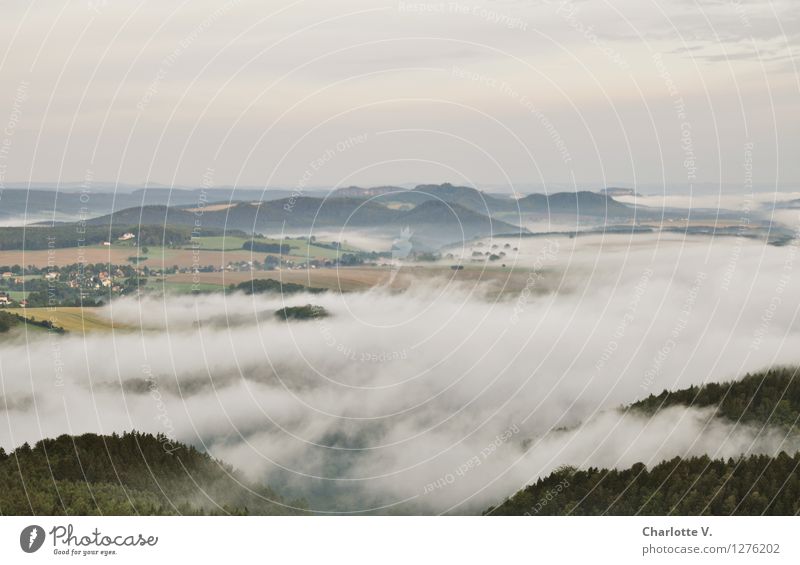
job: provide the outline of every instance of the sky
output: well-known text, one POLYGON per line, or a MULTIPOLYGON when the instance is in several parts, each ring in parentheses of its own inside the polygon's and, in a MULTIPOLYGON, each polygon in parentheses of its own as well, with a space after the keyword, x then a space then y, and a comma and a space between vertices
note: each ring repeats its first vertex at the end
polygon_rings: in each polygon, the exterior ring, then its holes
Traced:
POLYGON ((800 15, 790 0, 690 1, 686 0, 405 2, 389 0, 291 1, 205 1, 9 0, 3 3, 0 39, 0 189, 15 183, 100 183, 305 188, 449 182, 493 189, 516 190, 626 186, 652 193, 704 191, 792 190, 800 179, 800 83, 795 56, 800 38, 800 15))

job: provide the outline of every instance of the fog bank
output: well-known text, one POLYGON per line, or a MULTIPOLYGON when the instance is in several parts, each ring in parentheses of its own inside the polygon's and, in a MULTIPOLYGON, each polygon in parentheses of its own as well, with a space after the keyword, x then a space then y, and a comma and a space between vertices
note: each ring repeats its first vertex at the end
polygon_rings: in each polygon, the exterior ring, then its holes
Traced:
POLYGON ((749 240, 648 235, 515 240, 514 269, 527 275, 526 289, 489 300, 478 285, 450 279, 417 281, 402 294, 379 288, 361 293, 277 296, 213 295, 121 300, 107 307, 104 314, 121 323, 144 328, 140 331, 49 337, 4 347, 0 363, 2 383, 0 445, 6 448, 63 433, 108 432, 134 429, 157 432, 198 445, 245 472, 251 480, 266 481, 289 496, 305 496, 313 509, 326 512, 478 512, 561 465, 626 467, 638 461, 653 463, 678 455, 734 456, 742 453, 797 449, 779 434, 710 420, 708 410, 673 408, 651 419, 619 412, 615 408, 663 390, 735 378, 771 365, 798 363, 796 310, 800 304, 795 245, 774 248, 749 240), (271 316, 277 308, 308 303, 323 305, 332 315, 325 319, 288 323, 271 316))

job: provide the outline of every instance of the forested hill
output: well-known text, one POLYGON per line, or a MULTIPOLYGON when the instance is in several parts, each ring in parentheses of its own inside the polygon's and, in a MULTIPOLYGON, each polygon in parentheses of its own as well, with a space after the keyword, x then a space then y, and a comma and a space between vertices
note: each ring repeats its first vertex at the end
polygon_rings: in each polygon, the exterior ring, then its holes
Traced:
POLYGON ((710 383, 699 387, 695 386, 674 392, 664 391, 658 395, 651 395, 645 399, 631 405, 630 409, 651 415, 659 410, 676 405, 700 407, 717 406, 716 415, 730 420, 761 425, 779 426, 785 428, 797 426, 797 421, 800 414, 800 368, 777 368, 753 374, 747 374, 742 380, 725 383, 710 383))
POLYGON ((41 441, 32 447, 26 444, 7 454, 0 448, 0 515, 122 515, 249 514, 265 515, 294 513, 297 502, 282 505, 279 497, 268 488, 249 485, 230 467, 189 446, 170 441, 166 437, 134 432, 121 435, 102 436, 93 434, 74 436, 63 435, 57 438, 41 441))
MULTIPOLYGON (((643 514, 712 515, 755 514, 793 515, 800 512, 800 454, 788 455, 782 452, 776 458, 760 455, 737 459, 714 460, 704 457, 664 461, 648 469, 641 462, 626 470, 590 469, 582 470, 566 467, 525 488, 486 513, 493 515, 556 515, 571 514, 590 515, 605 514, 620 515, 643 514)), ((650 416, 662 409, 673 406, 716 407, 715 417, 735 422, 780 429, 795 438, 800 407, 799 368, 777 368, 747 375, 739 381, 708 384, 650 396, 626 408, 650 416)))
POLYGON ((675 458, 648 469, 641 463, 622 471, 591 468, 579 471, 566 467, 527 487, 495 508, 490 508, 485 514, 498 515, 794 515, 800 512, 800 454, 791 457, 782 452, 776 458, 756 454, 745 459, 712 460, 705 456, 687 459, 675 458))

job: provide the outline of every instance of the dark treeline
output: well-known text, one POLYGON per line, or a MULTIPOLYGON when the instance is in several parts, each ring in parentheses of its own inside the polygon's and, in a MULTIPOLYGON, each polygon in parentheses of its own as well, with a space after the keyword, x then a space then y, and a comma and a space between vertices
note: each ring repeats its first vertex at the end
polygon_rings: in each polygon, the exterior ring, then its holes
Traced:
POLYGON ((0 334, 5 333, 18 326, 23 325, 33 326, 39 328, 50 330, 56 333, 65 333, 64 329, 53 325, 53 323, 49 320, 37 320, 33 318, 26 318, 16 313, 12 313, 0 311, 0 334))
POLYGON ((287 255, 291 252, 291 247, 285 244, 275 243, 261 242, 253 240, 243 242, 242 247, 243 249, 255 252, 273 253, 287 255))
POLYGON ((240 291, 246 294, 261 294, 265 293, 286 294, 292 294, 306 292, 316 294, 326 291, 322 288, 308 287, 294 283, 287 283, 272 279, 254 279, 247 281, 229 287, 229 291, 240 291))
POLYGON ((165 437, 134 432, 121 435, 102 436, 91 434, 76 436, 63 436, 38 442, 35 446, 23 445, 8 455, 0 448, 0 515, 111 515, 236 514, 253 514, 264 515, 293 513, 292 508, 279 505, 280 498, 268 488, 249 485, 230 467, 191 447, 169 440, 165 437))
POLYGON ((303 306, 285 307, 275 312, 275 316, 282 320, 311 320, 324 318, 330 315, 328 311, 322 306, 308 304, 303 306))
MULTIPOLYGON (((162 246, 176 246, 190 244, 192 237, 191 227, 185 226, 155 225, 115 225, 111 227, 74 224, 58 224, 50 226, 0 227, 0 250, 41 250, 51 248, 71 248, 85 246, 100 245, 106 241, 114 242, 122 235, 129 232, 134 234, 139 245, 162 246)), ((202 235, 221 235, 225 230, 214 229, 204 230, 202 235)))
POLYGON ((648 469, 641 463, 622 471, 591 468, 579 471, 566 467, 527 487, 495 508, 490 508, 485 514, 498 515, 794 515, 800 511, 800 453, 792 457, 782 452, 776 457, 756 455, 741 459, 712 460, 705 456, 687 459, 675 458, 648 469))
POLYGON ((742 380, 725 383, 710 383, 699 387, 695 386, 673 392, 665 391, 658 395, 651 395, 645 399, 630 405, 632 410, 652 414, 661 409, 676 405, 700 407, 717 406, 717 416, 744 423, 766 424, 774 426, 788 427, 795 426, 800 412, 800 376, 798 368, 777 368, 753 374, 747 374, 742 380))
POLYGON ((14 314, 8 312, 0 311, 0 334, 9 332, 12 328, 16 327, 20 324, 25 322, 24 318, 18 315, 14 314))

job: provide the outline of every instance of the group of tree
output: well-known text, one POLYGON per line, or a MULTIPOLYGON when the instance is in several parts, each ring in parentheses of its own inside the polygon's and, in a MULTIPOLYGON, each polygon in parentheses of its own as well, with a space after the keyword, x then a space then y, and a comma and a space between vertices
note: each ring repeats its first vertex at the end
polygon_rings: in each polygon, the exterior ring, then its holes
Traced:
POLYGON ((342 253, 338 258, 336 262, 337 265, 345 267, 354 266, 359 266, 364 264, 364 258, 361 254, 353 253, 342 253))
POLYGON ((293 294, 305 292, 315 294, 325 292, 326 289, 322 288, 308 287, 300 284, 283 282, 272 279, 253 279, 228 287, 232 291, 239 291, 249 295, 256 294, 272 293, 277 294, 293 294))
POLYGON ((262 253, 273 253, 281 255, 288 255, 291 250, 291 246, 286 244, 250 240, 242 243, 242 249, 262 253))
POLYGON ((55 326, 51 320, 38 320, 33 317, 26 317, 16 313, 0 311, 0 334, 6 333, 15 328, 25 325, 48 330, 58 333, 65 333, 65 329, 55 326))
POLYGON ((20 321, 19 316, 17 316, 8 312, 0 311, 0 333, 7 333, 13 328, 19 325, 20 321))
POLYGON ((630 406, 631 410, 651 415, 658 411, 672 406, 715 407, 716 415, 736 422, 775 426, 783 428, 791 428, 797 425, 800 414, 800 367, 779 367, 747 375, 740 380, 723 383, 710 383, 675 391, 664 391, 657 395, 652 395, 630 406))
POLYGON ((164 436, 133 432, 106 436, 91 434, 76 436, 63 435, 57 438, 40 441, 33 446, 24 444, 8 454, 0 448, 0 515, 127 515, 250 514, 265 515, 297 513, 303 502, 284 503, 278 495, 267 487, 250 484, 229 466, 190 446, 170 440, 164 436))
MULTIPOLYGON (((136 236, 133 241, 139 245, 165 246, 170 247, 186 245, 191 242, 192 236, 191 228, 186 226, 158 225, 129 225, 97 226, 72 223, 60 223, 62 224, 28 226, 0 227, 0 250, 39 250, 55 248, 70 248, 99 245, 106 241, 115 242, 122 235, 129 232, 136 236)), ((215 234, 221 230, 214 230, 215 234)))
POLYGON ((275 316, 282 320, 310 320, 324 318, 329 316, 329 312, 323 307, 318 305, 307 304, 302 306, 286 307, 282 308, 275 312, 275 316))
POLYGON ((644 464, 638 463, 624 470, 590 468, 583 470, 565 467, 527 487, 495 508, 488 509, 484 514, 495 515, 794 515, 800 512, 800 453, 790 456, 783 451, 778 456, 754 455, 738 459, 713 460, 706 456, 683 459, 678 457, 658 464, 648 469, 644 464))

